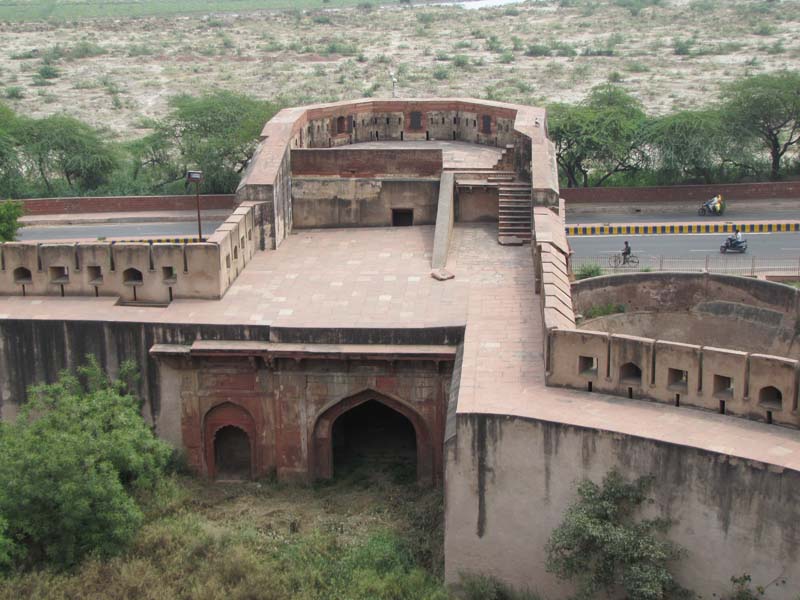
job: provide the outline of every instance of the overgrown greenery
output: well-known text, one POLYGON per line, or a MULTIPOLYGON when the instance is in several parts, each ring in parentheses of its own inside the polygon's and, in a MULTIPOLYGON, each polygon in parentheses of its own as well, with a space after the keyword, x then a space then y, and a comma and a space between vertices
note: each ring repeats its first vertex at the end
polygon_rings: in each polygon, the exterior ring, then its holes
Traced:
POLYGON ((154 489, 159 482, 170 455, 168 446, 156 438, 141 417, 139 403, 131 393, 134 377, 132 364, 123 365, 119 380, 111 380, 103 373, 94 357, 90 357, 87 364, 75 374, 63 372, 56 383, 32 387, 15 423, 0 423, 0 568, 25 570, 44 565, 60 568, 71 567, 90 555, 103 559, 122 552, 134 538, 145 517, 135 496, 154 489))
POLYGON ((99 130, 68 116, 56 115, 38 119, 19 116, 0 104, 0 196, 15 198, 39 196, 157 193, 179 193, 183 188, 183 176, 187 168, 199 168, 205 172, 203 191, 210 193, 234 192, 242 172, 254 150, 262 127, 277 109, 270 103, 225 91, 218 91, 198 97, 179 96, 172 99, 170 112, 164 120, 147 123, 153 131, 142 138, 124 143, 115 142, 107 131, 99 130))
POLYGON ((144 523, 125 553, 111 558, 89 557, 70 571, 45 569, 13 574, 0 583, 0 600, 19 598, 57 600, 81 598, 174 599, 198 600, 224 598, 238 599, 359 600, 445 600, 451 597, 442 583, 442 490, 401 483, 370 465, 362 469, 356 468, 344 478, 313 486, 296 486, 267 481, 222 485, 179 476, 163 477, 152 491, 141 495, 144 523))
POLYGON ((14 201, 0 201, 0 242, 11 241, 15 240, 17 232, 20 226, 19 219, 23 214, 23 207, 22 203, 14 201))
POLYGON ((591 319, 614 314, 625 313, 625 304, 607 303, 607 304, 591 306, 584 314, 584 319, 591 319))
POLYGON ((602 267, 599 265, 590 263, 582 265, 575 271, 575 278, 579 280, 602 275, 603 273, 602 267))
POLYGON ((605 476, 601 485, 586 479, 578 485, 578 499, 568 508, 563 521, 554 531, 547 543, 547 569, 562 579, 569 580, 577 585, 576 599, 589 600, 602 593, 614 597, 622 593, 629 600, 663 600, 686 597, 688 593, 680 587, 669 570, 669 564, 681 556, 682 550, 663 537, 671 522, 660 518, 651 519, 637 518, 639 509, 648 501, 647 493, 652 483, 651 478, 640 478, 633 482, 626 481, 618 471, 612 470, 605 476))
POLYGON ((605 84, 595 87, 583 101, 577 104, 554 104, 549 109, 549 133, 557 148, 557 157, 561 178, 567 186, 629 185, 722 182, 782 178, 787 167, 800 158, 800 72, 785 71, 742 78, 726 86, 721 100, 701 109, 683 111, 656 117, 646 115, 640 103, 619 85, 605 84))

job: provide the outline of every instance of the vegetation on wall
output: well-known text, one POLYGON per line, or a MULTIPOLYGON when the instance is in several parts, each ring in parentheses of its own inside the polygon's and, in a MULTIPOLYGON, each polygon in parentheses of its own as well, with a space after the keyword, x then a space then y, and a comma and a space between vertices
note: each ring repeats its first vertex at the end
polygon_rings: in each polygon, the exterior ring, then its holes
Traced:
POLYGON ((588 600, 600 594, 607 594, 613 597, 621 592, 629 600, 664 600, 687 596, 687 592, 680 587, 669 570, 669 564, 681 556, 683 551, 662 536, 670 528, 670 522, 662 518, 650 519, 637 518, 639 509, 648 501, 647 493, 652 483, 651 478, 640 478, 633 482, 626 481, 618 471, 612 470, 605 476, 601 485, 585 479, 578 487, 578 499, 568 508, 563 521, 553 532, 547 543, 547 569, 562 579, 569 580, 577 585, 577 599, 588 600))

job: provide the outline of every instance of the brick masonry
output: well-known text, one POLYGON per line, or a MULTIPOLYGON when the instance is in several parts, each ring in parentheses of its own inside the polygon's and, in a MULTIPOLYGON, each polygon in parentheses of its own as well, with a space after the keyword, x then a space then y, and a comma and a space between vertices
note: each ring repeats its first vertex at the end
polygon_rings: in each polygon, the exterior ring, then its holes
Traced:
MULTIPOLYGON (((62 214, 72 214, 114 212, 158 211, 168 211, 191 210, 196 209, 196 200, 194 195, 179 195, 177 196, 137 196, 91 197, 39 198, 22 200, 26 216, 62 214)), ((205 210, 222 209, 234 209, 235 195, 202 195, 200 199, 201 209, 205 210)))
POLYGON ((368 178, 382 175, 412 177, 438 177, 443 165, 441 149, 421 149, 417 148, 406 150, 395 148, 389 150, 346 148, 340 148, 334 152, 324 149, 294 149, 291 153, 291 167, 293 176, 315 176, 360 177, 368 178))

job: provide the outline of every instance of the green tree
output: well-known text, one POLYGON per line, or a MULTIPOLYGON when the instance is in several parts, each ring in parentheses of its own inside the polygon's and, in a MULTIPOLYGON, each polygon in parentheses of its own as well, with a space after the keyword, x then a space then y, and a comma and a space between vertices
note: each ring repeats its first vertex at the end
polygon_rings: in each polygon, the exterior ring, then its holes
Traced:
POLYGON ((19 118, 13 130, 13 134, 18 144, 28 172, 36 172, 49 193, 53 192, 52 178, 60 176, 64 178, 69 186, 83 192, 96 188, 103 183, 118 164, 118 159, 112 148, 104 139, 101 132, 74 118, 62 115, 54 115, 43 119, 19 118))
POLYGON ((21 177, 19 159, 15 140, 12 134, 13 129, 16 123, 16 116, 13 111, 4 105, 0 103, 0 196, 13 197, 17 195, 21 177))
POLYGON ((13 241, 16 239, 16 234, 20 226, 19 222, 19 218, 23 215, 24 211, 22 203, 9 200, 4 201, 0 201, 0 242, 13 241))
POLYGON ((730 153, 729 137, 720 112, 713 109, 691 111, 689 109, 654 119, 648 125, 644 133, 644 141, 650 151, 653 164, 661 174, 666 183, 679 183, 689 180, 701 180, 707 183, 713 182, 730 153))
POLYGON ((668 568, 668 563, 681 556, 681 550, 661 536, 670 526, 669 521, 662 519, 634 519, 637 510, 646 500, 651 478, 641 478, 632 483, 627 482, 617 471, 613 470, 606 475, 600 487, 587 479, 579 484, 577 501, 568 508, 563 521, 553 532, 547 544, 547 569, 561 578, 575 581, 578 589, 576 599, 589 600, 602 591, 611 596, 623 589, 628 600, 661 600, 685 596, 686 592, 677 583, 668 568))
POLYGON ((800 73, 784 71, 777 73, 756 75, 734 82, 725 88, 723 112, 735 135, 740 138, 752 137, 760 141, 763 147, 768 151, 770 159, 770 178, 775 181, 781 177, 781 161, 800 141, 800 73))
POLYGON ((569 187, 601 185, 615 174, 637 171, 645 165, 646 158, 642 144, 642 131, 647 119, 640 103, 622 88, 609 84, 603 84, 592 89, 588 97, 578 105, 557 104, 549 108, 549 134, 556 146, 558 164, 569 187))
POLYGON ((75 374, 63 372, 56 383, 32 387, 16 421, 0 428, 0 524, 5 521, 7 532, 0 540, 0 556, 11 556, 18 567, 30 567, 43 563, 61 567, 73 565, 87 555, 108 556, 123 550, 144 520, 134 494, 154 487, 161 475, 170 455, 169 447, 155 437, 140 415, 138 401, 130 394, 133 370, 130 364, 123 365, 120 380, 111 380, 103 373, 94 357, 89 357, 88 363, 75 374))
POLYGON ((176 141, 184 166, 195 166, 203 170, 205 177, 204 187, 207 192, 225 193, 235 191, 242 172, 255 151, 261 130, 266 122, 272 117, 277 109, 272 104, 228 91, 219 91, 199 97, 183 95, 171 99, 172 110, 164 126, 176 141))

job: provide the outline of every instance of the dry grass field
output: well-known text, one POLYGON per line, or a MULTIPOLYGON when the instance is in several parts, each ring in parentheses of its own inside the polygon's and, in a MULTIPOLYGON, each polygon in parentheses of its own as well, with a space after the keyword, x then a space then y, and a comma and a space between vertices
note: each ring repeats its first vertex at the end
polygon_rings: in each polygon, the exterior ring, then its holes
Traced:
MULTIPOLYGON (((469 10, 463 8, 393 4, 369 9, 338 0, 329 8, 117 18, 55 19, 0 23, 0 98, 20 114, 42 116, 63 111, 98 126, 105 126, 127 139, 147 128, 147 118, 164 116, 170 95, 229 89, 291 104, 367 96, 391 96, 391 72, 396 73, 398 96, 469 96, 537 103, 578 100, 595 84, 613 80, 633 92, 653 114, 713 102, 721 84, 745 75, 800 66, 800 1, 663 0, 654 6, 625 8, 623 0, 527 2, 493 9, 469 10)), ((213 2, 234 8, 258 3, 213 2)))

